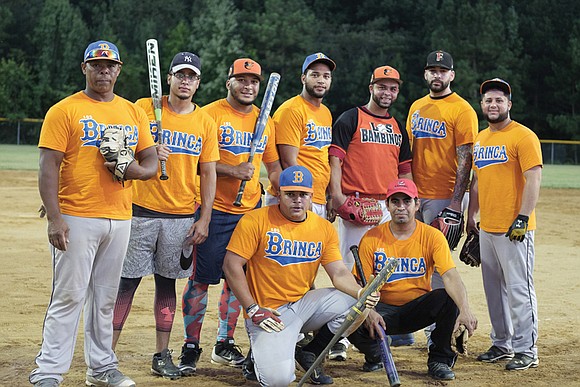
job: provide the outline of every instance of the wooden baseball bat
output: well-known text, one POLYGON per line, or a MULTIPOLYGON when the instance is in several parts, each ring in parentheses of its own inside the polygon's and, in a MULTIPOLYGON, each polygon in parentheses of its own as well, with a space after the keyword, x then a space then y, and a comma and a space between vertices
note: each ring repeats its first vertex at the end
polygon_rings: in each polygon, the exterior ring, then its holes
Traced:
MULTIPOLYGON (((163 143, 162 136, 162 128, 161 124, 162 118, 162 86, 158 47, 158 43, 156 39, 148 39, 146 42, 150 89, 156 124, 157 125, 158 141, 159 145, 163 143)), ((166 180, 169 178, 166 171, 166 161, 161 161, 161 173, 160 180, 166 180)))
MULTIPOLYGON (((262 102, 259 115, 256 122, 253 136, 250 148, 250 152, 248 162, 252 163, 257 147, 261 140, 264 131, 268 121, 269 116, 275 97, 280 79, 280 75, 274 72, 270 75, 269 79, 262 102)), ((238 192, 233 205, 240 208, 243 194, 247 180, 243 180, 240 185, 238 192)))
POLYGON ((298 387, 302 386, 314 371, 314 369, 320 365, 331 348, 342 336, 355 321, 360 314, 362 314, 366 307, 365 302, 368 296, 382 287, 392 273, 394 272, 398 265, 398 259, 392 258, 387 261, 384 267, 377 275, 369 285, 362 293, 356 303, 349 310, 345 320, 339 328, 329 343, 316 359, 300 380, 298 384, 298 387))
MULTIPOLYGON (((380 330, 383 338, 376 340, 379 342, 381 353, 381 359, 384 367, 391 387, 396 387, 401 385, 401 384, 388 341, 387 335, 383 327, 379 325, 380 330)), ((366 285, 366 280, 359 254, 357 245, 353 245, 349 248, 353 255, 357 271, 361 279, 363 288, 366 285)))

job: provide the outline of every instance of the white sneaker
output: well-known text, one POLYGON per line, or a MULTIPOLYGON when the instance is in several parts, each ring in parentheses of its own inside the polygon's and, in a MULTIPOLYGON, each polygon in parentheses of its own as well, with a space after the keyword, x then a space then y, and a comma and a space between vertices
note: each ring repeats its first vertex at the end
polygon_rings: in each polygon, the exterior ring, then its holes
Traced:
POLYGON ((117 369, 112 369, 92 376, 87 374, 86 379, 86 385, 89 386, 116 387, 135 387, 135 382, 126 376, 117 369))
POLYGON ((346 361, 347 357, 347 350, 350 343, 347 338, 343 338, 335 344, 331 349, 329 353, 329 360, 342 361, 346 361))

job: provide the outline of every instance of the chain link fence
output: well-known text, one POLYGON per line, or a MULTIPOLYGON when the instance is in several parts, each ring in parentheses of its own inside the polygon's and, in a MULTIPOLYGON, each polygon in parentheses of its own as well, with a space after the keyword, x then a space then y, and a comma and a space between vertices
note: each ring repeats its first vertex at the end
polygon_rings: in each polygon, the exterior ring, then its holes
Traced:
POLYGON ((43 120, 39 119, 27 118, 15 121, 4 118, 0 118, 0 144, 34 145, 38 144, 39 135, 43 120))

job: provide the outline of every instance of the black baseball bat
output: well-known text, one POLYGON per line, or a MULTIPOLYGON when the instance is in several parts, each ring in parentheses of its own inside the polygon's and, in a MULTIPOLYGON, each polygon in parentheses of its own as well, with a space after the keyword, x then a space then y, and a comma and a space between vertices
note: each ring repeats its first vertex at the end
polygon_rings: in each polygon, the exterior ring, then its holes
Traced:
MULTIPOLYGON (((274 72, 270 75, 267 87, 264 94, 261 107, 260 112, 255 125, 254 132, 250 148, 248 163, 252 163, 257 147, 261 140, 264 131, 268 121, 269 116, 275 97, 280 79, 280 75, 274 72)), ((243 180, 240 184, 238 192, 233 205, 240 208, 243 194, 247 180, 243 180)))
POLYGON ((358 316, 362 314, 366 307, 365 302, 368 296, 382 287, 391 274, 394 272, 398 265, 398 260, 394 258, 390 258, 385 266, 362 293, 356 303, 349 310, 345 320, 339 328, 329 343, 316 359, 300 380, 298 384, 298 387, 302 386, 314 371, 314 369, 320 365, 331 348, 341 338, 343 333, 347 331, 350 326, 354 323, 358 316))
MULTIPOLYGON (((401 385, 401 384, 388 341, 386 333, 382 326, 378 325, 383 338, 376 340, 379 342, 381 351, 381 359, 384 367, 391 387, 396 387, 401 385)), ((350 248, 354 258, 356 269, 361 279, 363 288, 366 285, 366 280, 359 254, 357 245, 352 245, 350 248)))

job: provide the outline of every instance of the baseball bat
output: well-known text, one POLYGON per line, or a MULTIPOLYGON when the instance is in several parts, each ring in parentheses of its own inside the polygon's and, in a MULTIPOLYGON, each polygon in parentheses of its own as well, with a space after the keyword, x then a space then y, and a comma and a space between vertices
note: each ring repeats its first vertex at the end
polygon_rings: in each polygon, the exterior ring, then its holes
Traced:
MULTIPOLYGON (((280 79, 280 74, 274 72, 270 76, 261 105, 260 112, 255 125, 254 132, 250 148, 248 163, 252 163, 257 147, 260 142, 268 120, 269 116, 275 97, 280 79)), ((243 194, 247 180, 243 180, 240 184, 238 192, 233 205, 240 208, 243 194)))
MULTIPOLYGON (((378 325, 381 332, 383 339, 378 339, 380 345, 381 355, 381 359, 384 367, 391 387, 396 387, 401 385, 401 384, 388 341, 386 333, 382 326, 378 325)), ((356 269, 361 279, 363 286, 366 286, 366 280, 359 254, 357 245, 352 245, 350 248, 354 258, 356 269)))
POLYGON ((329 343, 316 359, 300 380, 298 384, 298 387, 302 386, 314 371, 314 369, 320 365, 331 348, 341 338, 343 333, 352 325, 357 318, 358 315, 362 314, 366 307, 365 305, 365 301, 370 294, 376 291, 383 286, 383 285, 398 266, 398 260, 394 258, 390 258, 385 266, 377 275, 369 285, 362 293, 356 303, 349 310, 345 320, 339 328, 329 343))
MULTIPOLYGON (((148 63, 148 68, 150 89, 155 118, 158 130, 158 143, 163 144, 162 135, 162 128, 161 124, 162 116, 162 86, 158 47, 158 43, 156 39, 148 39, 146 43, 148 63)), ((163 160, 160 162, 161 166, 161 173, 160 180, 166 180, 169 178, 166 171, 166 161, 163 160)))

